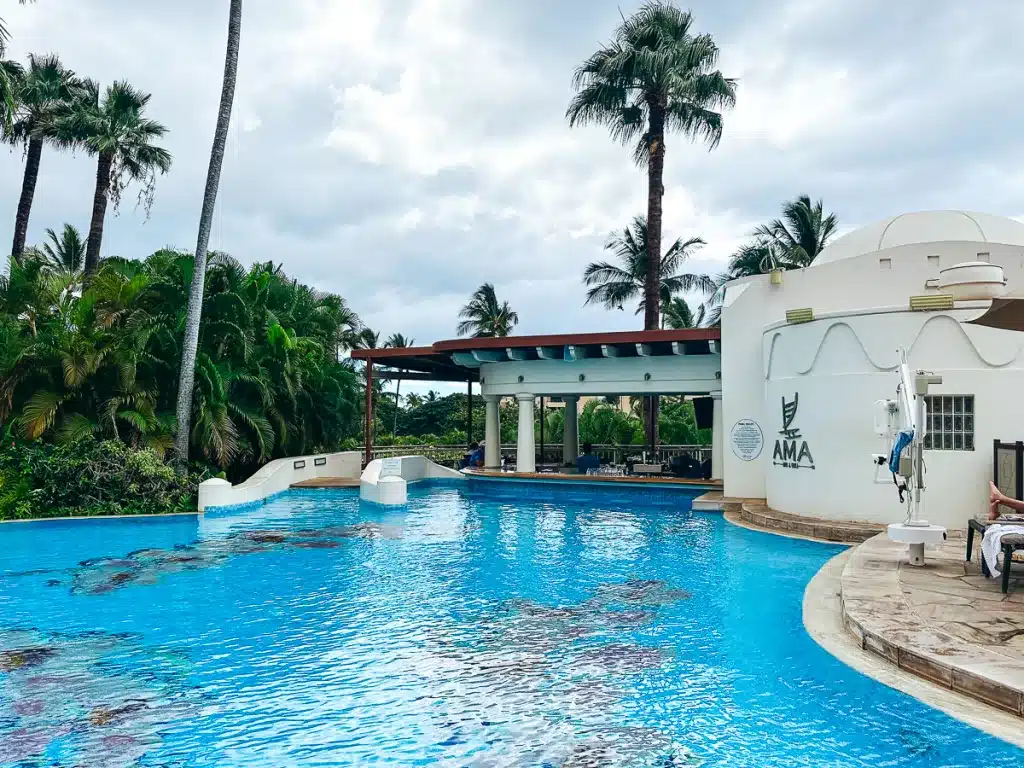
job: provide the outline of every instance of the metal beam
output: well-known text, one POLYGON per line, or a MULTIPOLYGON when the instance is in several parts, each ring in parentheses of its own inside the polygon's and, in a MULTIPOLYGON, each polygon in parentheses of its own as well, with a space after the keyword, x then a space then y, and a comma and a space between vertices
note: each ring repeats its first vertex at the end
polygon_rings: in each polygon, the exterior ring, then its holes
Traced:
POLYGON ((462 352, 455 352, 452 356, 455 363, 464 367, 476 368, 480 366, 480 362, 476 359, 472 353, 462 352))
POLYGON ((619 347, 612 345, 602 344, 601 347, 602 356, 606 358, 616 358, 621 356, 619 347))
POLYGON ((364 439, 364 465, 369 464, 372 460, 373 448, 373 436, 372 432, 373 412, 373 360, 370 358, 366 360, 366 366, 365 370, 366 376, 365 387, 366 391, 365 410, 364 439))
POLYGON ((563 347, 549 347, 539 346, 535 349, 540 360, 564 360, 564 351, 563 347))
POLYGON ((673 354, 681 356, 687 354, 685 342, 672 342, 671 346, 673 354))
POLYGON ((511 361, 528 361, 534 359, 534 351, 529 348, 506 348, 505 351, 511 361))
POLYGON ((568 349, 571 360, 579 360, 586 359, 588 356, 587 350, 585 346, 577 345, 570 345, 568 349))
POLYGON ((637 343, 636 348, 637 354, 642 357, 648 357, 652 356, 653 352, 651 344, 641 343, 637 343))

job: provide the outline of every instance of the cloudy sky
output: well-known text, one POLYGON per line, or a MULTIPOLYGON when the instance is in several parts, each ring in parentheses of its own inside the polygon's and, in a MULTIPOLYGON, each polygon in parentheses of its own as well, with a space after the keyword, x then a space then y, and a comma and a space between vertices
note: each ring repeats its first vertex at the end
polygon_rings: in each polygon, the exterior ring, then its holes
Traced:
MULTIPOLYGON (((246 0, 235 112, 211 245, 247 262, 273 260, 302 281, 342 294, 367 323, 386 335, 397 330, 423 343, 453 337, 457 311, 471 291, 487 280, 519 311, 519 333, 627 329, 642 323, 634 314, 584 306, 580 275, 587 262, 601 257, 605 235, 644 210, 645 177, 601 128, 569 129, 563 121, 573 67, 609 36, 620 16, 640 4, 629 0, 246 0)), ((693 0, 698 29, 712 33, 722 47, 721 70, 739 79, 738 107, 727 116, 724 140, 715 152, 670 137, 666 173, 665 236, 702 236, 708 243, 691 269, 715 272, 754 224, 774 217, 781 201, 803 193, 823 198, 847 230, 899 211, 962 207, 1008 215, 1024 214, 1024 109, 1019 34, 1024 25, 1024 4, 1013 0, 857 0, 693 0)), ((228 0, 42 0, 26 7, 0 0, 13 39, 9 56, 57 51, 68 67, 106 83, 122 78, 153 94, 151 115, 168 126, 174 169, 160 181, 149 221, 128 194, 118 217, 108 215, 104 254, 141 257, 164 245, 193 249, 223 64, 228 0)), ((95 171, 92 159, 46 151, 28 241, 67 221, 87 229, 95 171)), ((0 241, 9 242, 22 172, 22 154, 0 151, 0 241)))

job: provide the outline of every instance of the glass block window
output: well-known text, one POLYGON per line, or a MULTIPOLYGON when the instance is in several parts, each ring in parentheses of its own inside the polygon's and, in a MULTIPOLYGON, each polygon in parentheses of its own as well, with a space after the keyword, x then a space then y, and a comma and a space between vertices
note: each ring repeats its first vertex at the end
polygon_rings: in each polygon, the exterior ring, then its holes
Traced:
POLYGON ((973 451, 975 447, 974 424, 975 415, 973 395, 930 395, 925 398, 929 431, 925 438, 924 449, 929 450, 954 450, 973 451))

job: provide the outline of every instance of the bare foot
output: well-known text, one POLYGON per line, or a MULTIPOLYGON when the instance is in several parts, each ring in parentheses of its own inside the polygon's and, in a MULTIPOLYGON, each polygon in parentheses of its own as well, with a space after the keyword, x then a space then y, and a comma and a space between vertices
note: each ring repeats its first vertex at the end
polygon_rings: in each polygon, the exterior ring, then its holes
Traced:
POLYGON ((990 481, 990 496, 989 500, 990 506, 989 520, 995 520, 1000 516, 999 507, 1004 497, 1000 490, 995 486, 994 482, 990 481))

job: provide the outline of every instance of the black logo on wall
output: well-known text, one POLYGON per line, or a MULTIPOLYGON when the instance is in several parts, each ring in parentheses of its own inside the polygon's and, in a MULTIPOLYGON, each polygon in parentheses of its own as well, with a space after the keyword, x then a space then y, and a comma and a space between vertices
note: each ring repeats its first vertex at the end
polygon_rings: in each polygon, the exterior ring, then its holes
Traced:
POLYGON ((773 464, 782 467, 815 469, 814 461, 806 440, 803 441, 799 428, 793 428, 792 425, 798 411, 799 394, 795 393, 792 401, 787 403, 782 397, 782 430, 778 433, 781 437, 776 440, 773 455, 773 464))

